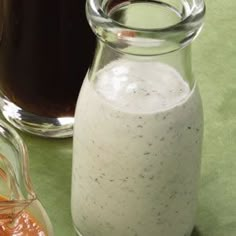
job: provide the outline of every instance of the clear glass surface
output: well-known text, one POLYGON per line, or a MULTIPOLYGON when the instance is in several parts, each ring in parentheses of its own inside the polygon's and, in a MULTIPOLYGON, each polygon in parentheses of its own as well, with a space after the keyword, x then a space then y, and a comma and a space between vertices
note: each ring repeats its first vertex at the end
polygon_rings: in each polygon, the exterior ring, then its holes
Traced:
POLYGON ((0 121, 0 235, 13 236, 17 235, 40 236, 53 236, 53 231, 51 223, 44 208, 43 207, 32 188, 28 167, 28 155, 26 147, 20 137, 12 128, 2 121, 0 121))
POLYGON ((77 98, 84 77, 91 62, 94 50, 95 38, 86 20, 85 11, 85 0, 78 1, 74 0, 69 1, 65 0, 60 0, 46 1, 36 0, 28 2, 21 0, 1 0, 0 3, 0 75, 0 108, 5 118, 12 124, 19 129, 39 136, 60 138, 71 137, 74 120, 74 112, 77 98))

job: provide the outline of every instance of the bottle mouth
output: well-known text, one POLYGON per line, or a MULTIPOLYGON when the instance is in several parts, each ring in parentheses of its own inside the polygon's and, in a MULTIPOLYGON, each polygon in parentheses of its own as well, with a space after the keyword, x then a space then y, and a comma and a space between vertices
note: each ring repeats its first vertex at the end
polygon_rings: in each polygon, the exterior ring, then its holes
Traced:
POLYGON ((88 20, 92 29, 99 39, 116 49, 132 54, 151 55, 167 53, 183 47, 189 44, 197 35, 199 33, 202 26, 205 13, 205 7, 204 0, 128 0, 87 0, 87 14, 88 20))

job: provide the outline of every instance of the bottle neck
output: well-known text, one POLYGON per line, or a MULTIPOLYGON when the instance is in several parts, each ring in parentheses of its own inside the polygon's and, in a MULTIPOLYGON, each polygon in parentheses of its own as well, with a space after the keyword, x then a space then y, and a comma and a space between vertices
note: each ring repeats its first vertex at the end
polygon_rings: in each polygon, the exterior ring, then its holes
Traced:
POLYGON ((97 72, 109 64, 115 61, 121 60, 132 61, 146 62, 153 63, 159 63, 167 65, 178 72, 185 81, 189 84, 191 89, 194 85, 194 79, 192 75, 191 51, 191 44, 178 50, 169 53, 158 55, 144 55, 146 56, 140 55, 128 54, 118 50, 114 48, 100 40, 98 40, 96 52, 94 60, 92 65, 89 71, 89 79, 93 80, 96 76, 97 72))
POLYGON ((89 24, 99 40, 95 59, 89 75, 90 79, 101 69, 108 64, 115 60, 124 59, 128 60, 163 63, 176 70, 192 89, 194 83, 192 75, 191 62, 191 43, 201 30, 205 11, 205 7, 204 0, 190 0, 186 1, 178 0, 168 1, 164 0, 156 1, 141 1, 135 0, 131 1, 103 0, 87 0, 86 10, 89 24))

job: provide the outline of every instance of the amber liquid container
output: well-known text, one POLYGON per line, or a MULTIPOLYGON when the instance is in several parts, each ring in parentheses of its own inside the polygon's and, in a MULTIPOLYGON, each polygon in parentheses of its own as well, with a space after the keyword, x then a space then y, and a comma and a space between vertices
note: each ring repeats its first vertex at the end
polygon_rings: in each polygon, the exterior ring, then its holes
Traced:
POLYGON ((94 54, 95 38, 86 20, 85 11, 85 0, 69 0, 1 0, 0 25, 1 34, 0 55, 0 86, 1 96, 0 107, 5 118, 15 126, 21 130, 45 137, 68 137, 72 135, 75 105, 81 85, 94 54))

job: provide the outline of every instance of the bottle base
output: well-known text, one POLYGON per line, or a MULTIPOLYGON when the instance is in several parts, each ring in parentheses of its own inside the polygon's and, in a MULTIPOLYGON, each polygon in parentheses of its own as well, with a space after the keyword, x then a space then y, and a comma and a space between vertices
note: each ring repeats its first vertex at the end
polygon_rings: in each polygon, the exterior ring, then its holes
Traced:
POLYGON ((75 226, 74 225, 75 235, 78 236, 83 236, 75 226))
POLYGON ((63 138, 72 137, 73 133, 73 129, 74 117, 46 118, 48 117, 39 116, 23 110, 22 109, 6 99, 1 97, 0 100, 0 108, 5 119, 18 129, 38 136, 44 137, 59 138, 63 138))
MULTIPOLYGON (((200 236, 198 232, 196 230, 195 232, 195 227, 189 232, 184 234, 183 236, 200 236)), ((78 236, 86 236, 80 233, 80 232, 74 224, 75 235, 78 236)))

